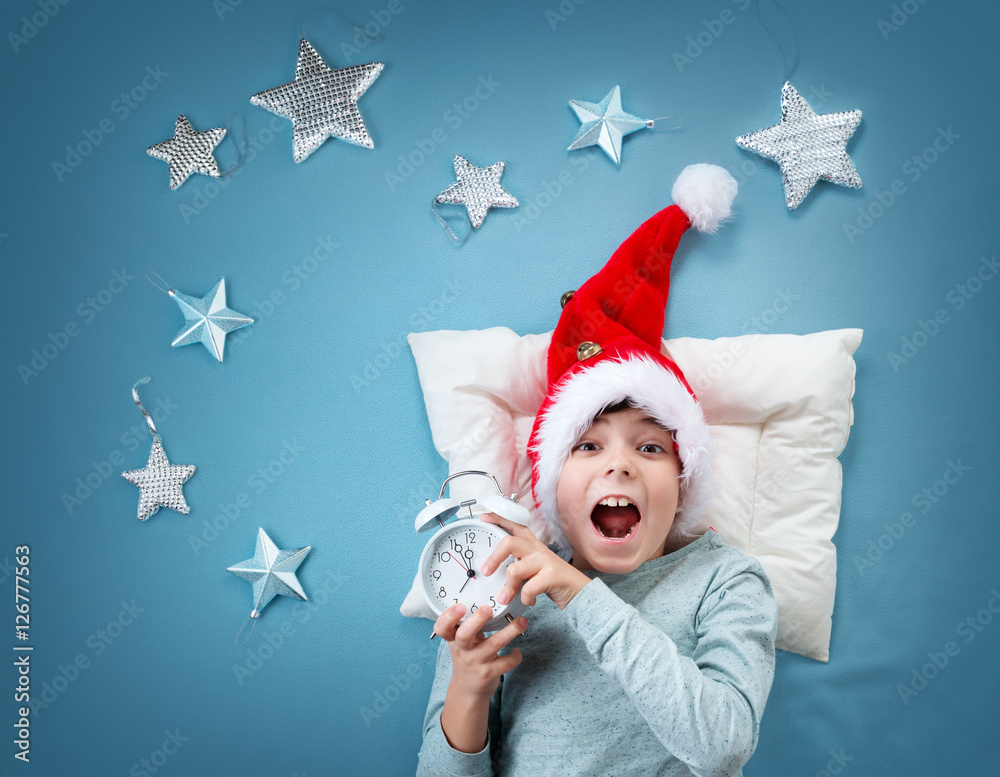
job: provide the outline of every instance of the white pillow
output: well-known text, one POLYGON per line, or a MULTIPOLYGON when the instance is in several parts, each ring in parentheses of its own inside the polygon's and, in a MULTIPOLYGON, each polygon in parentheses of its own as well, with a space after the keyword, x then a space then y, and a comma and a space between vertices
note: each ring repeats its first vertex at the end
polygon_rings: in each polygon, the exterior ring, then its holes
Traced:
MULTIPOLYGON (((664 341, 664 348, 683 371, 703 407, 716 447, 714 470, 718 489, 703 518, 726 542, 758 558, 771 580, 780 613, 776 647, 827 662, 836 579, 836 550, 831 540, 838 526, 841 501, 841 467, 836 457, 844 450, 852 422, 855 366, 852 356, 861 342, 862 330, 846 329, 804 335, 751 335, 713 340, 682 338, 664 341)), ((435 446, 453 472, 471 469, 494 473, 507 493, 514 491, 532 512, 531 530, 545 542, 551 542, 530 495, 531 468, 525 451, 535 415, 546 389, 546 354, 551 334, 519 336, 505 327, 476 331, 441 331, 409 334, 435 446)), ((496 487, 486 478, 462 478, 449 484, 451 495, 463 498, 484 496, 496 487)), ((405 616, 437 618, 422 599, 417 580, 399 610, 405 616)))

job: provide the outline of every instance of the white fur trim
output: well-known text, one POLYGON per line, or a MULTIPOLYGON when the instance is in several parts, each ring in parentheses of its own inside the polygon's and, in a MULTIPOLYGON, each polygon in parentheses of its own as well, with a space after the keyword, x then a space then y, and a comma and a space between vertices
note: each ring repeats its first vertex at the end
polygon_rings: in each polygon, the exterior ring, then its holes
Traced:
POLYGON ((697 534, 699 519, 711 495, 711 438, 701 407, 676 377, 653 359, 641 357, 620 360, 608 359, 573 376, 557 390, 538 428, 535 447, 537 481, 535 491, 539 507, 554 542, 564 555, 572 550, 562 527, 556 503, 556 487, 563 466, 573 447, 602 409, 627 398, 661 425, 674 430, 682 465, 681 490, 677 516, 670 534, 672 539, 688 540, 697 534))
POLYGON ((673 186, 671 194, 673 200, 689 218, 695 228, 702 232, 714 233, 722 221, 731 215, 731 205, 736 195, 738 187, 736 180, 723 168, 715 165, 700 163, 687 166, 678 177, 673 186))

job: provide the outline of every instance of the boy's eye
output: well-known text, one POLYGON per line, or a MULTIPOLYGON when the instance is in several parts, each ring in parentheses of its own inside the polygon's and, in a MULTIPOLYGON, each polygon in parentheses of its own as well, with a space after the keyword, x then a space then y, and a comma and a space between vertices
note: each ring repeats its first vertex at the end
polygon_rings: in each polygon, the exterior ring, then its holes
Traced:
POLYGON ((582 442, 575 446, 575 450, 584 451, 597 451, 598 447, 596 443, 590 442, 582 442))
POLYGON ((650 443, 640 445, 639 449, 641 453, 660 453, 665 450, 661 445, 650 443))

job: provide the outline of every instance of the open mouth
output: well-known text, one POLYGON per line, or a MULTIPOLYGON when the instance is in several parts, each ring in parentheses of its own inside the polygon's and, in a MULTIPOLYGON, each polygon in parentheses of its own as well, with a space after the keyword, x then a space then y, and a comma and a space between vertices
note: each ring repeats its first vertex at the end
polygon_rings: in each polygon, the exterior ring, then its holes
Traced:
POLYGON ((595 528, 602 538, 610 540, 628 540, 637 529, 641 518, 638 508, 632 501, 625 497, 610 496, 603 499, 597 504, 592 512, 591 519, 595 528))

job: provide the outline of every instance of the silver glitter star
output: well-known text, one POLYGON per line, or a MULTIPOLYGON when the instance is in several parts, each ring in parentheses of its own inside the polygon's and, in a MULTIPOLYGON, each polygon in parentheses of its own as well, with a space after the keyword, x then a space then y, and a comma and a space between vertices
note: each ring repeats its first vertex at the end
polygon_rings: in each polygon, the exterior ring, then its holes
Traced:
POLYGON ((292 82, 257 93, 250 98, 251 103, 291 120, 293 124, 293 153, 296 164, 303 161, 329 137, 338 137, 351 143, 371 149, 374 145, 356 103, 380 74, 384 65, 378 61, 339 69, 330 69, 308 41, 301 39, 295 78, 292 82))
POLYGON ((790 83, 786 81, 781 92, 781 120, 779 124, 738 137, 735 141, 739 146, 776 161, 780 167, 788 209, 795 209, 821 178, 847 187, 862 188, 862 182, 846 152, 846 145, 863 117, 860 110, 817 115, 802 96, 790 83))
POLYGON ((622 139, 626 135, 639 130, 653 126, 653 121, 643 119, 624 112, 621 105, 620 88, 617 84, 612 91, 598 104, 574 100, 568 102, 582 123, 578 134, 567 150, 573 150, 592 145, 600 145, 616 164, 620 165, 622 139))
POLYGON ((195 131, 186 117, 182 114, 176 119, 174 138, 148 147, 146 154, 169 164, 170 189, 177 189, 192 173, 199 173, 216 178, 220 177, 220 172, 212 153, 227 133, 225 128, 215 128, 204 131, 195 131))
POLYGON ((172 342, 172 346, 180 346, 200 342, 216 357, 220 363, 223 359, 226 333, 253 323, 253 319, 228 308, 226 301, 225 279, 223 277, 204 298, 195 298, 172 289, 168 293, 177 303, 185 316, 185 324, 172 342))
POLYGON ((308 600, 295 574, 296 570, 310 550, 311 546, 290 550, 279 550, 263 529, 259 528, 254 557, 226 569, 252 583, 254 606, 251 614, 255 619, 275 595, 293 596, 301 600, 308 600))
POLYGON ((155 435, 147 464, 144 469, 121 472, 121 476, 138 487, 141 493, 138 509, 138 519, 143 521, 157 512, 160 506, 164 506, 186 515, 190 512, 182 491, 182 484, 194 474, 196 467, 192 465, 170 465, 163 449, 160 437, 155 435))
POLYGON ((435 201, 439 203, 462 204, 466 206, 472 227, 478 228, 483 221, 490 207, 519 207, 518 201, 500 186, 500 179, 505 168, 505 162, 501 161, 484 168, 477 167, 460 155, 454 155, 454 168, 458 181, 436 196, 435 201))

